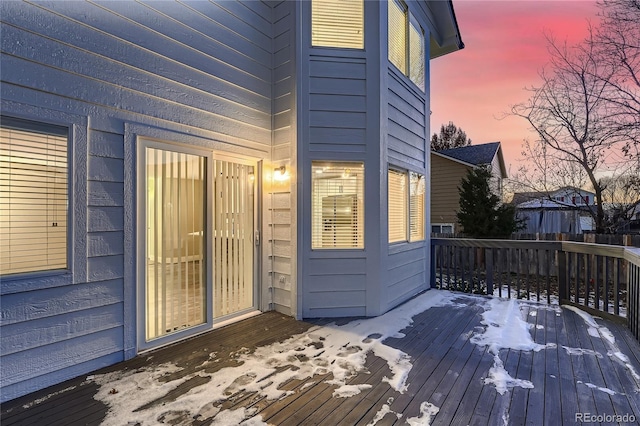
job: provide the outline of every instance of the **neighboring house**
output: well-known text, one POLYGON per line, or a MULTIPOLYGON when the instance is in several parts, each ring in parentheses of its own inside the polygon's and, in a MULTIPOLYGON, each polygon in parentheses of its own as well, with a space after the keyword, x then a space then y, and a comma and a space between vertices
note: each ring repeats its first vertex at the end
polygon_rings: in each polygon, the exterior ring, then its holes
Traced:
POLYGON ((537 192, 523 192, 514 194, 511 202, 515 207, 519 218, 523 220, 524 228, 518 232, 525 233, 565 233, 578 234, 595 230, 595 222, 590 212, 595 207, 595 193, 577 188, 567 186, 553 191, 537 192))
POLYGON ((596 205, 595 198, 595 193, 575 187, 566 186, 552 191, 528 192, 524 192, 514 193, 511 203, 516 206, 526 201, 539 200, 543 200, 556 201, 560 203, 564 203, 571 206, 591 207, 596 205))
POLYGON ((428 182, 425 175, 429 169, 429 59, 463 48, 451 2, 394 0, 387 2, 316 0, 311 1, 133 2, 1 2, 1 14, 1 225, 0 400, 4 401, 262 311, 275 310, 297 317, 377 316, 429 287, 428 182))
POLYGON ((480 166, 490 166, 492 173, 492 186, 496 194, 502 198, 502 181, 506 178, 507 174, 500 142, 493 142, 484 144, 467 146, 439 151, 431 151, 431 233, 458 233, 463 231, 458 223, 456 214, 459 209, 459 187, 463 178, 465 178, 470 170, 480 166))

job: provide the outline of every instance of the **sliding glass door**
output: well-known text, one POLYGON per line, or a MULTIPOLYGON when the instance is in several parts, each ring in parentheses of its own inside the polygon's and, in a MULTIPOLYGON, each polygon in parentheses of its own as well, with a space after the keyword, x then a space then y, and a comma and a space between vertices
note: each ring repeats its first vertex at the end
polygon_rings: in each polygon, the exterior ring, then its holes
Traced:
POLYGON ((146 165, 147 201, 146 218, 147 228, 146 245, 147 249, 146 266, 146 340, 154 339, 169 333, 205 323, 207 257, 204 243, 206 208, 205 198, 206 190, 206 158, 201 156, 146 147, 146 165))
POLYGON ((141 317, 140 327, 144 337, 140 342, 142 349, 178 339, 254 309, 257 305, 254 287, 255 256, 254 233, 255 208, 254 175, 255 165, 237 160, 221 157, 203 150, 178 147, 149 141, 143 143, 140 150, 139 193, 139 206, 144 233, 139 235, 142 245, 139 265, 140 293, 138 305, 141 317))

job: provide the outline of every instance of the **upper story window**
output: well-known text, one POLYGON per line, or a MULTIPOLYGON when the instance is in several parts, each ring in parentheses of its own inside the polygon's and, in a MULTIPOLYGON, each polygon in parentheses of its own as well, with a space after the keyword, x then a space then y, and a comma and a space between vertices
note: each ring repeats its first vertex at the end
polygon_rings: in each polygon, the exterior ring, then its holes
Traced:
POLYGON ((395 66, 423 91, 425 90, 425 40, 424 31, 413 16, 409 12, 405 3, 398 0, 389 0, 388 5, 388 57, 390 62, 395 66))
POLYGON ((67 253, 68 235, 67 231, 68 221, 68 128, 9 118, 2 117, 0 128, 0 275, 29 272, 63 269, 68 267, 67 253))
POLYGON ((364 162, 324 162, 312 161, 312 249, 352 249, 364 248, 364 162))
POLYGON ((364 49, 364 0, 312 0, 312 46, 345 48, 364 49))

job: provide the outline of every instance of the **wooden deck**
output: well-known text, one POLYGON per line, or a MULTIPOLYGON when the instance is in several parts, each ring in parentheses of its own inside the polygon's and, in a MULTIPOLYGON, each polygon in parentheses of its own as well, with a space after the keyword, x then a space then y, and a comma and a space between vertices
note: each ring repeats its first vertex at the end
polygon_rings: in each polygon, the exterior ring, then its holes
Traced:
MULTIPOLYGON (((624 326, 598 319, 599 333, 595 333, 577 313, 566 309, 558 310, 533 303, 520 303, 521 316, 533 325, 530 331, 536 343, 556 345, 539 351, 501 350, 499 356, 511 377, 531 381, 533 388, 513 387, 503 394, 498 393, 495 386, 484 381, 495 362, 494 357, 486 347, 473 343, 471 336, 483 330, 482 316, 485 306, 482 298, 460 300, 466 307, 433 307, 414 317, 412 325, 403 330, 404 338, 386 338, 384 344, 408 353, 412 365, 403 394, 395 390, 382 378, 391 376, 388 362, 371 353, 366 356, 365 369, 349 380, 348 384, 370 384, 354 396, 338 398, 333 395, 336 385, 327 383, 332 374, 317 375, 301 380, 291 379, 279 388, 293 392, 281 399, 270 399, 242 389, 242 383, 207 413, 201 410, 199 415, 168 413, 156 419, 157 423, 178 424, 222 424, 215 416, 218 411, 244 408, 267 424, 298 425, 407 424, 407 419, 421 416, 421 408, 438 407, 438 412, 431 419, 431 425, 576 424, 576 413, 640 417, 640 354, 640 346, 624 326), (623 353, 629 359, 614 355, 616 351, 623 353), (615 341, 609 338, 604 327, 609 330, 615 341)), ((169 392, 142 407, 138 406, 136 412, 184 398, 190 390, 196 390, 223 368, 240 365, 236 353, 252 353, 256 348, 283 341, 316 325, 327 325, 329 321, 300 322, 274 312, 269 312, 102 370, 94 374, 151 369, 169 362, 178 367, 162 376, 161 381, 177 383, 169 392), (219 355, 218 362, 211 363, 211 352, 219 355)), ((65 425, 100 424, 110 408, 94 398, 100 387, 93 381, 82 377, 3 404, 0 420, 1 425, 65 425)), ((123 424, 137 424, 135 414, 123 424)), ((135 402, 136 394, 130 394, 129 399, 135 402)))

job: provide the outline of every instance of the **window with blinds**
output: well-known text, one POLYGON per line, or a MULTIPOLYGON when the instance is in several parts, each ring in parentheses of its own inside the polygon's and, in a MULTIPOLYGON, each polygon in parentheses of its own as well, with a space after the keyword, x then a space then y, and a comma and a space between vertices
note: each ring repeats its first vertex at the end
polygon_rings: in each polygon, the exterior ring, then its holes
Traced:
POLYGON ((312 46, 364 49, 364 0, 312 0, 312 46))
POLYGON ((410 233, 409 242, 420 241, 425 239, 425 176, 414 172, 410 172, 410 198, 409 202, 410 206, 410 233))
POLYGON ((425 39, 423 31, 412 16, 409 27, 409 77, 411 81, 423 91, 425 90, 425 39))
POLYGON ((424 92, 425 88, 425 38, 423 30, 416 20, 409 12, 405 3, 399 0, 389 0, 388 5, 388 60, 424 92))
POLYGON ((312 249, 355 249, 364 248, 364 162, 323 162, 313 161, 312 169, 312 249))
POLYGON ((406 17, 407 13, 406 6, 394 0, 388 0, 388 57, 390 62, 394 65, 404 74, 406 74, 407 36, 406 17))
POLYGON ((388 229, 389 243, 399 242, 407 240, 407 177, 406 173, 400 172, 393 170, 388 170, 388 229))
POLYGON ((67 148, 69 131, 65 128, 3 117, 0 123, 0 275, 60 269, 64 269, 68 267, 67 250, 68 169, 67 148))
POLYGON ((413 172, 408 173, 390 169, 388 171, 388 223, 389 243, 421 241, 425 239, 424 223, 425 217, 425 182, 424 175, 413 172))

